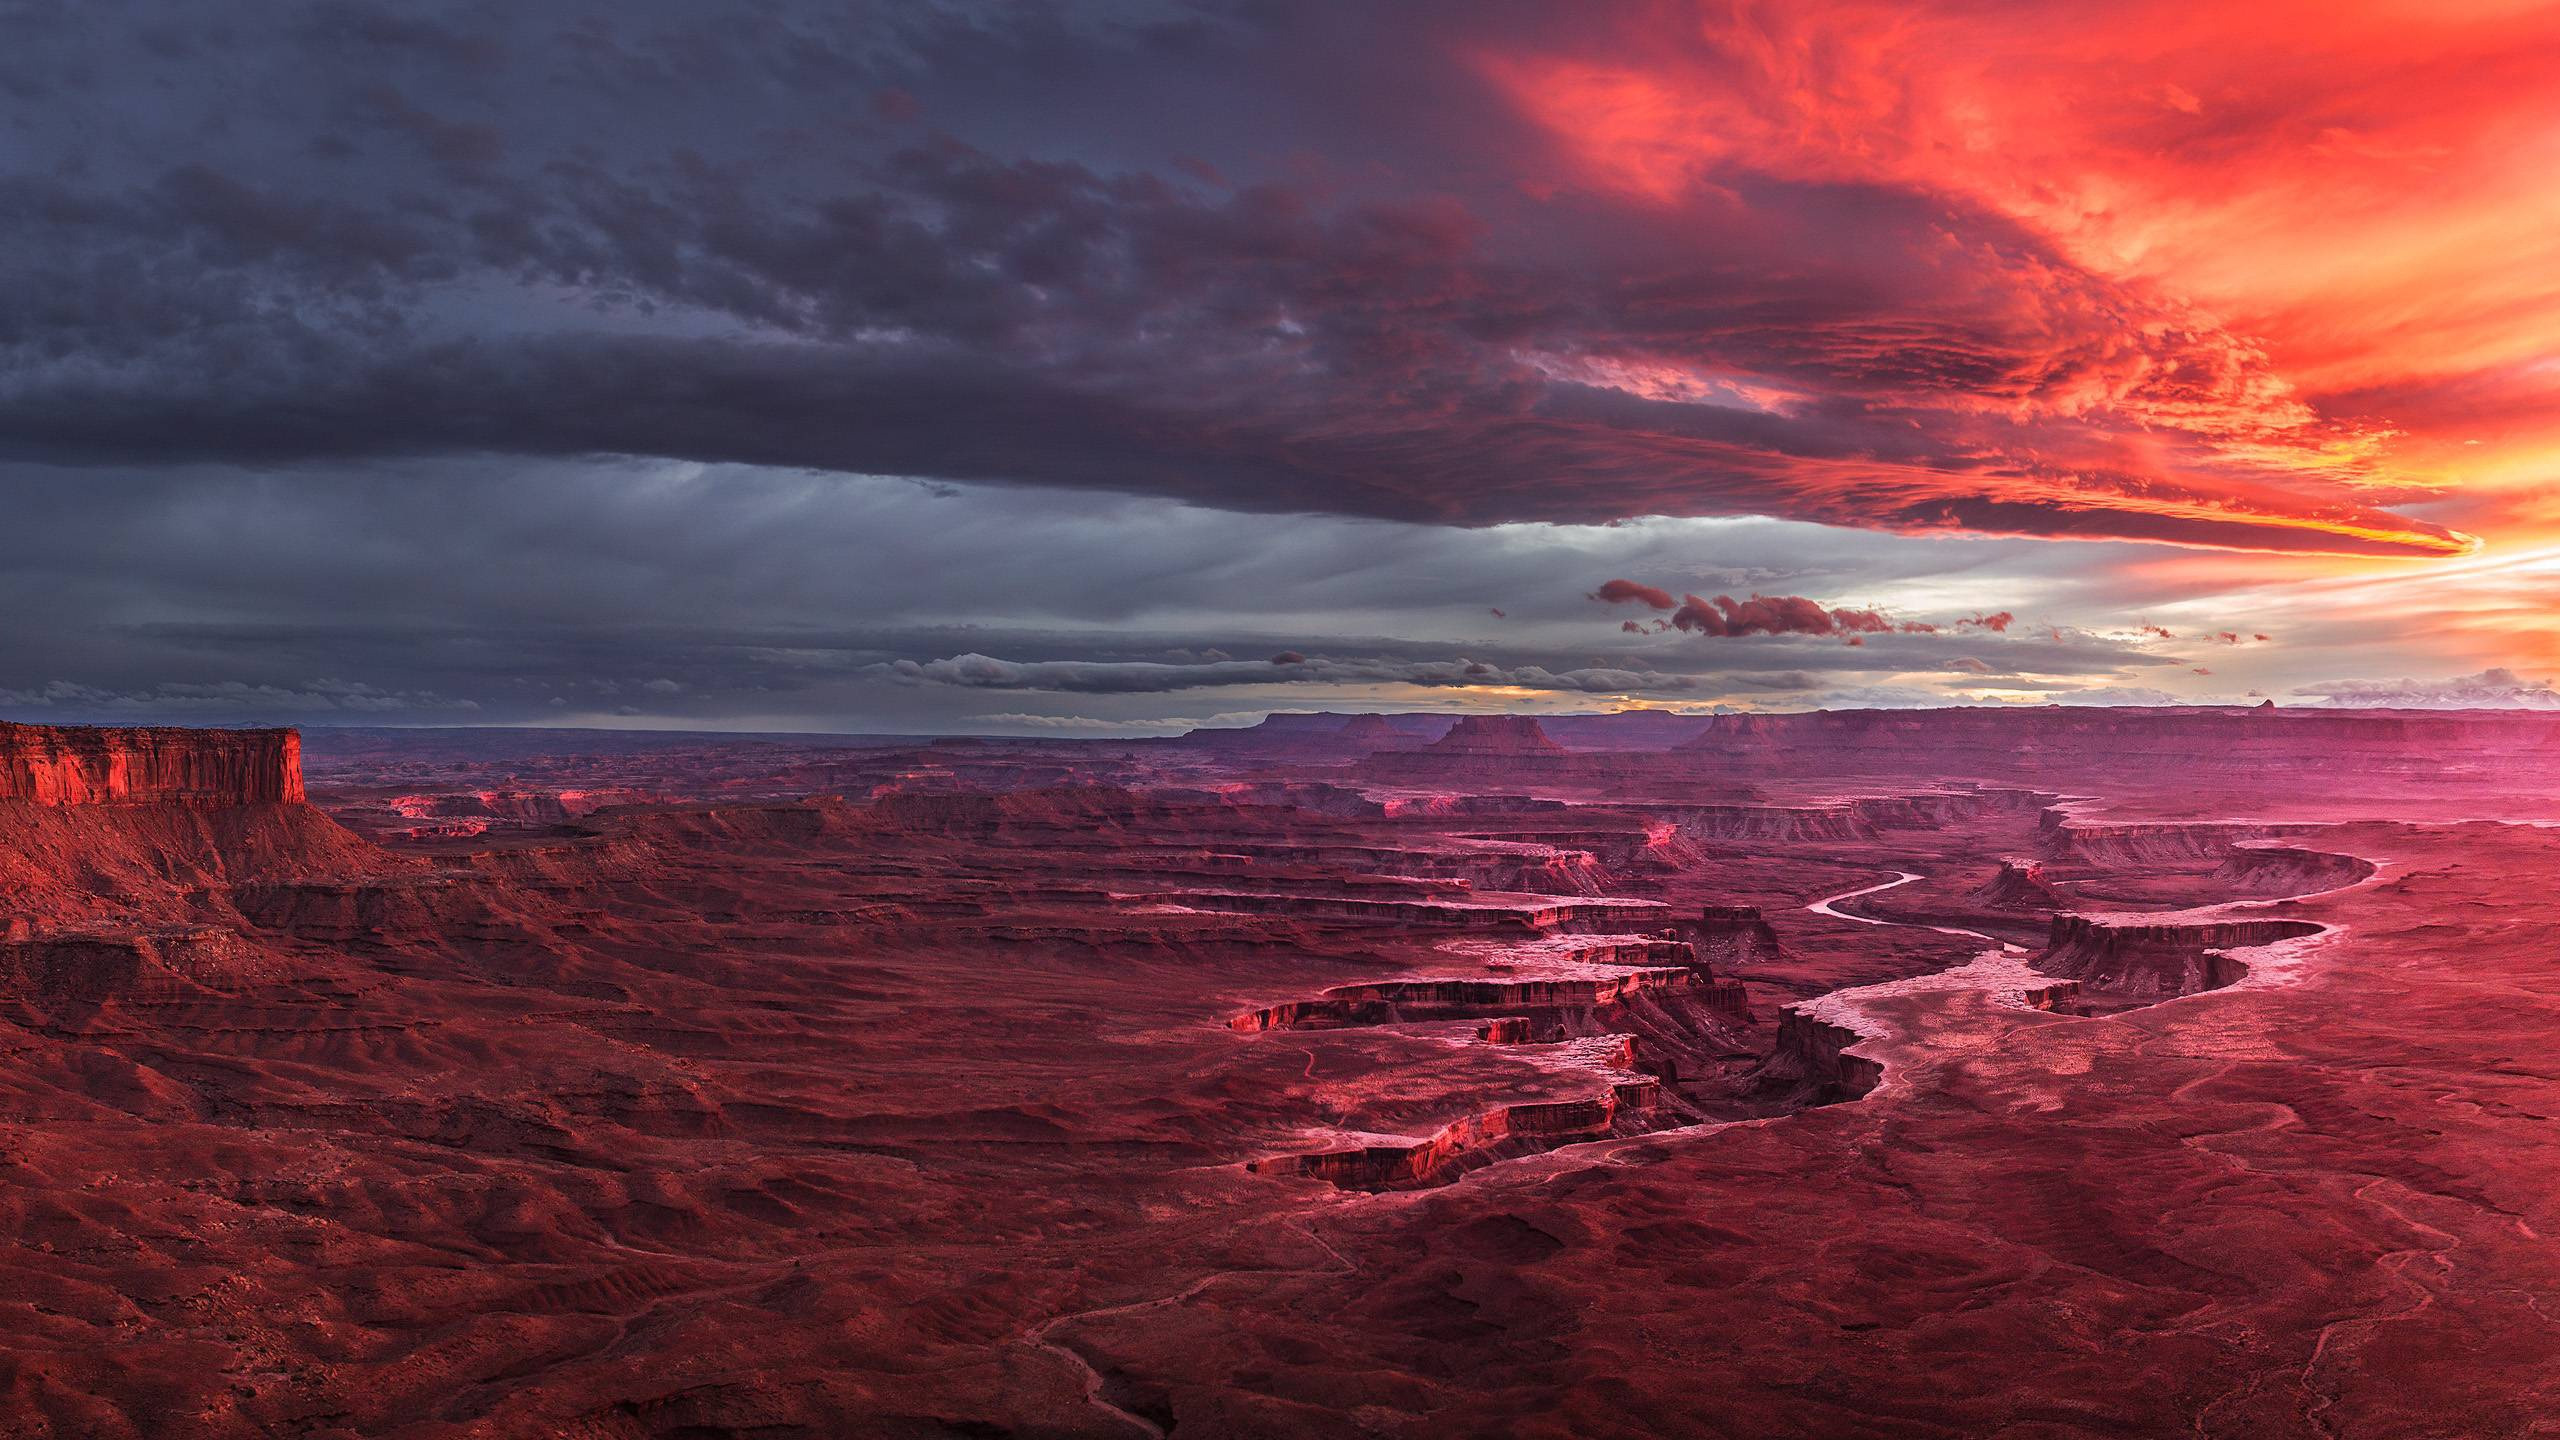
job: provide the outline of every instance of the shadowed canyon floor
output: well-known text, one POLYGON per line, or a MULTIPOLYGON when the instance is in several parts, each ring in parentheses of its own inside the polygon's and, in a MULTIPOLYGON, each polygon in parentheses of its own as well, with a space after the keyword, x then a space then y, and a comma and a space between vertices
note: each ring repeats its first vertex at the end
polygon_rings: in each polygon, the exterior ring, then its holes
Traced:
POLYGON ((1308 716, 1172 741, 1039 743, 477 732, 0 731, 0 1436, 1805 1436, 2527 1436, 2560 1434, 2560 1126, 2560 725, 2532 714, 2089 710, 1547 720, 1308 716))

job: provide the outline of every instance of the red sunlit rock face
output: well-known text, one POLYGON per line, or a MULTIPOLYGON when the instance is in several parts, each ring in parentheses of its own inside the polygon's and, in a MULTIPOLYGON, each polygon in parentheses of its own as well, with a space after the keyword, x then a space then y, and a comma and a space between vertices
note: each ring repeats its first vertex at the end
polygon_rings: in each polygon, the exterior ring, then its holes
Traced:
POLYGON ((290 730, 216 731, 164 728, 49 727, 0 723, 0 799, 55 806, 137 803, 168 803, 207 807, 294 802, 304 799, 299 736, 290 730))
POLYGON ((2555 1108, 2560 1013, 2560 751, 2540 716, 2034 711, 1782 718, 1311 716, 1168 741, 933 743, 486 731, 313 733, 264 733, 0 729, 0 1224, 0 1435, 228 1437, 1441 1436, 2533 1436, 2560 1409, 2555 1108))

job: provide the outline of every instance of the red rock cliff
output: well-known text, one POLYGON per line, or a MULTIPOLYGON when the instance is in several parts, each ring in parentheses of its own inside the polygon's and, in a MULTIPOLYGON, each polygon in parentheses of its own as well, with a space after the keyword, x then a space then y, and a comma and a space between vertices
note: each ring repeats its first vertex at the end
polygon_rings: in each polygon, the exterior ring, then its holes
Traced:
POLYGON ((112 728, 0 724, 0 800, 59 807, 123 803, 171 803, 201 807, 304 801, 300 735, 294 730, 223 730, 176 728, 112 728))

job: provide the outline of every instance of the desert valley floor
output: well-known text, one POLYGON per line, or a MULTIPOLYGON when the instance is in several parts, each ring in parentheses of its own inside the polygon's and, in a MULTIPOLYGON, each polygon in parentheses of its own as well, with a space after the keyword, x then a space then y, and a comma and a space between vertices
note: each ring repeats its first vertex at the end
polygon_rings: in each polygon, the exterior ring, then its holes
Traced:
POLYGON ((2041 709, 1707 717, 1294 716, 1166 741, 944 741, 487 731, 0 730, 0 1437, 1652 1437, 2560 1437, 2560 721, 2525 713, 2041 709))

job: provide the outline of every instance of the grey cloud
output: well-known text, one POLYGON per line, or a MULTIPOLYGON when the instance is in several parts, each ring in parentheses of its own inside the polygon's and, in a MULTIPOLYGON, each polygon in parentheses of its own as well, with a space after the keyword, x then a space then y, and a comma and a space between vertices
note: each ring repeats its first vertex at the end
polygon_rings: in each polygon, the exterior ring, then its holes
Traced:
MULTIPOLYGON (((218 713, 283 721, 329 719, 347 707, 308 688, 314 676, 435 698, 421 705, 470 700, 487 719, 600 717, 628 704, 660 718, 918 730, 967 714, 954 688, 888 685, 871 667, 979 652, 1016 661, 1189 663, 1238 657, 1264 686, 1286 685, 1267 658, 1287 651, 1375 658, 1382 676, 1460 658, 1607 685, 1581 672, 1688 675, 1799 670, 1826 675, 1933 667, 1949 656, 2032 650, 2039 670, 2100 674, 2149 659, 2100 637, 1891 636, 1858 651, 1758 637, 1720 647, 1590 632, 1588 574, 1620 564, 1679 577, 1749 568, 1791 576, 1886 575, 1910 561, 1889 539, 1771 522, 1468 530, 1337 519, 1270 520, 1107 496, 968 488, 944 495, 898 481, 629 463, 544 466, 457 462, 335 470, 115 472, 0 466, 13 549, 0 571, 0 689, 30 695, 54 681, 129 696, 166 684, 266 686, 273 708, 218 713), (1509 613, 1498 625, 1479 606, 1492 599, 1509 613)), ((2007 592, 2047 556, 2019 541, 1960 541, 1933 546, 1935 561, 1981 567, 1985 591, 2007 592)))
POLYGON ((2525 680, 2510 669, 2498 667, 2463 676, 2440 679, 2350 679, 2319 682, 2296 687, 2292 693, 2334 706, 2377 708, 2560 708, 2560 691, 2548 681, 2525 680))
POLYGON ((450 698, 430 691, 384 690, 360 683, 320 679, 293 686, 227 681, 212 683, 165 683, 140 691, 113 691, 59 679, 25 689, 0 689, 0 705, 36 712, 63 710, 84 718, 99 715, 180 718, 262 716, 287 713, 469 716, 482 708, 474 700, 450 698))
POLYGON ((899 660, 878 669, 901 682, 978 689, 1046 691, 1085 694, 1146 694, 1278 684, 1343 687, 1408 686, 1430 688, 1501 687, 1575 695, 1683 695, 1754 691, 1807 691, 1821 686, 1823 678, 1811 671, 1713 673, 1607 666, 1556 669, 1540 664, 1496 664, 1462 658, 1420 661, 1382 656, 1336 657, 1318 654, 1276 671, 1266 664, 1066 660, 1022 662, 972 652, 928 661, 899 660))

